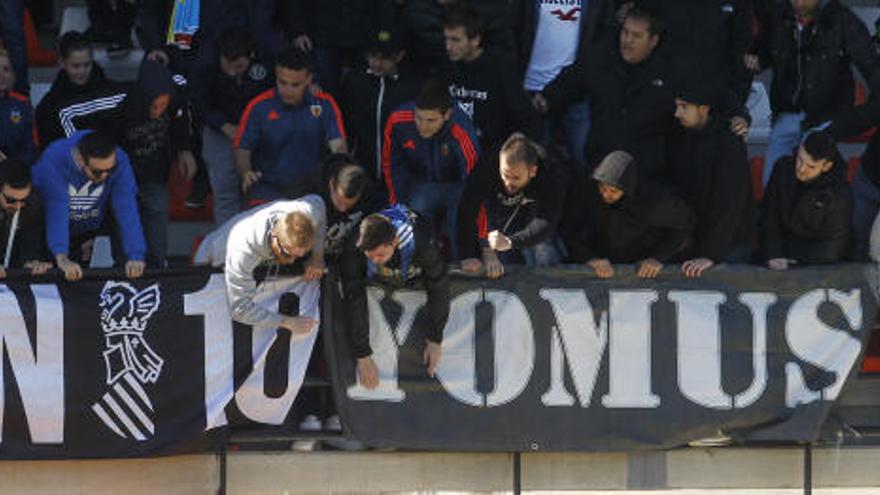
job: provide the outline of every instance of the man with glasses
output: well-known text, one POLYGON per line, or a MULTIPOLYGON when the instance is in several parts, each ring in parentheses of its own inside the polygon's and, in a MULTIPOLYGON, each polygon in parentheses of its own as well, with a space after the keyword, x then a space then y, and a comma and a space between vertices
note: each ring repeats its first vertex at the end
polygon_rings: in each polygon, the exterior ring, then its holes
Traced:
POLYGON ((118 266, 124 257, 126 277, 139 278, 144 272, 146 247, 136 200, 137 190, 133 172, 127 155, 103 132, 76 132, 69 138, 56 141, 49 146, 33 169, 33 184, 44 200, 45 208, 47 245, 58 267, 69 281, 79 280, 84 275, 80 263, 85 257, 83 247, 98 235, 110 235, 114 258, 118 266), (106 214, 109 208, 113 216, 106 214))
POLYGON ((42 206, 36 193, 32 191, 30 166, 18 159, 11 158, 0 163, 0 254, 2 262, 0 266, 0 278, 6 277, 6 270, 12 268, 25 268, 35 275, 42 275, 51 267, 51 263, 45 262, 42 206))
POLYGON ((265 266, 273 273, 277 273, 281 265, 291 265, 303 259, 304 279, 317 281, 324 274, 324 238, 326 231, 326 211, 324 202, 319 195, 308 195, 298 199, 276 201, 236 215, 204 238, 194 258, 195 264, 210 264, 214 266, 224 266, 227 294, 232 319, 246 325, 284 328, 295 334, 307 334, 317 327, 317 321, 308 317, 288 315, 268 309, 257 302, 258 286, 254 273, 259 266, 265 266))

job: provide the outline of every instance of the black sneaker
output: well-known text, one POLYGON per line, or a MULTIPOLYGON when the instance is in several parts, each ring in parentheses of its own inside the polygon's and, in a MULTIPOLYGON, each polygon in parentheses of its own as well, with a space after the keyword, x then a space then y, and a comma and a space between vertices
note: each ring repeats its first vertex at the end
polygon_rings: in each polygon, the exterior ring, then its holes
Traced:
POLYGON ((197 210, 203 208, 205 205, 207 196, 209 192, 208 188, 202 187, 194 186, 189 196, 185 200, 183 205, 187 208, 197 210))

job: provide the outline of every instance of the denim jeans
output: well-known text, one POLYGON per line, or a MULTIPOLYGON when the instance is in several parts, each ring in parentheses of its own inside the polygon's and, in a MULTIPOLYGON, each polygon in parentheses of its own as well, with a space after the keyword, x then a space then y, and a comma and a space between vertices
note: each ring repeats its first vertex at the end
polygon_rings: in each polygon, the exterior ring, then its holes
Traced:
POLYGON ((800 113, 782 113, 775 115, 768 141, 767 150, 765 154, 765 158, 762 181, 765 187, 768 183, 776 162, 781 158, 792 154, 794 149, 798 146, 802 138, 803 133, 801 127, 802 122, 806 115, 802 112, 800 113))
POLYGON ((167 266, 167 239, 169 220, 169 194, 167 185, 148 182, 138 185, 138 204, 147 248, 146 259, 147 267, 163 269, 167 266))
POLYGON ((573 160, 574 172, 580 173, 585 171, 586 167, 585 148, 591 124, 589 100, 585 100, 570 107, 561 118, 554 122, 548 122, 546 142, 550 142, 556 129, 561 128, 564 132, 567 148, 573 160))
POLYGON ((853 216, 853 226, 855 245, 855 254, 857 259, 861 259, 867 254, 870 240, 872 248, 875 241, 873 237, 872 227, 880 207, 880 189, 864 174, 863 170, 859 168, 853 181, 852 186, 854 203, 853 216))
POLYGON ((518 250, 513 250, 497 253, 500 261, 505 264, 518 263, 533 267, 547 267, 559 265, 562 259, 562 251, 559 240, 554 237, 543 241, 532 246, 522 248, 518 250))
POLYGON ((24 0, 0 0, 0 36, 10 56, 12 66, 15 73, 15 84, 14 89, 19 92, 25 94, 29 93, 28 63, 24 27, 24 0))
POLYGON ((241 209, 240 178, 234 167, 232 159, 232 142, 225 134, 205 125, 203 129, 203 147, 202 154, 207 167, 211 187, 213 191, 214 213, 215 226, 222 225, 227 220, 237 214, 241 209))
POLYGON ((460 197, 464 187, 464 182, 444 182, 414 181, 400 194, 399 201, 431 221, 435 231, 439 232, 441 216, 445 218, 446 232, 449 242, 450 257, 453 261, 458 259, 457 250, 457 213, 460 197))

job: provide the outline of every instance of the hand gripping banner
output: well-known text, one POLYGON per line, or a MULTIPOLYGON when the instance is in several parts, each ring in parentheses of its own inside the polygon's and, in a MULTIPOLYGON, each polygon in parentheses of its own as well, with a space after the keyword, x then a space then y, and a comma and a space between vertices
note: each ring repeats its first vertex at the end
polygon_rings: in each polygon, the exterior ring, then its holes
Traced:
POLYGON ((688 279, 670 272, 653 281, 640 280, 631 274, 601 281, 579 269, 513 271, 497 281, 453 277, 451 311, 444 333, 441 362, 434 379, 428 377, 422 364, 426 297, 422 291, 369 288, 369 328, 373 357, 380 373, 380 386, 369 390, 358 383, 343 331, 345 304, 334 290, 325 290, 325 324, 337 330, 328 333, 337 405, 354 436, 372 446, 444 450, 517 451, 616 451, 680 446, 699 439, 729 435, 733 440, 814 441, 857 362, 874 321, 876 269, 860 265, 843 265, 776 272, 754 267, 730 267, 713 270, 700 279, 688 279))

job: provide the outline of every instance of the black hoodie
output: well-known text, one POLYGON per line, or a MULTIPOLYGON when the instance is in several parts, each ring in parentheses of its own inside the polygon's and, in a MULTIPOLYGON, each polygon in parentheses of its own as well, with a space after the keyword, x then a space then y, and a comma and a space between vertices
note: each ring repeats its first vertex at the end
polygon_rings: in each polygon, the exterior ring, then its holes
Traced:
POLYGON ((852 230, 853 199, 850 188, 844 176, 846 168, 842 157, 835 160, 831 169, 809 182, 801 182, 795 176, 795 157, 789 156, 779 160, 774 169, 761 205, 761 243, 762 255, 765 260, 776 258, 789 258, 808 263, 831 263, 839 261, 847 254, 852 230))
POLYGON ((561 218, 567 179, 566 175, 556 167, 551 167, 549 161, 539 164, 538 172, 522 191, 512 195, 507 192, 500 177, 498 160, 496 152, 491 161, 478 164, 467 180, 458 208, 458 249, 461 258, 479 258, 478 244, 484 244, 487 231, 498 230, 510 238, 514 250, 535 245, 553 236, 561 218), (486 223, 479 229, 479 223, 483 223, 481 209, 485 216, 486 223))
POLYGON ((95 62, 89 80, 82 86, 76 85, 72 83, 64 70, 60 70, 48 93, 43 98, 35 109, 35 119, 38 138, 41 148, 45 148, 53 141, 67 136, 62 127, 59 115, 60 110, 72 102, 88 99, 88 95, 102 91, 111 87, 120 85, 106 78, 103 69, 95 62))
POLYGON ((597 179, 584 177, 577 211, 582 214, 579 241, 570 246, 572 261, 582 262, 597 258, 609 259, 613 263, 632 263, 651 258, 666 262, 690 245, 695 225, 695 216, 693 211, 684 201, 647 180, 640 179, 638 169, 633 163, 621 163, 611 171, 603 163, 595 172, 610 172, 597 179), (598 190, 598 180, 621 189, 624 193, 621 199, 612 204, 604 203, 598 190))
POLYGON ((139 184, 150 182, 163 184, 167 183, 171 164, 178 152, 191 149, 189 115, 183 98, 180 94, 169 69, 161 64, 147 60, 142 63, 137 81, 119 107, 106 116, 104 125, 114 136, 119 144, 128 155, 139 184), (155 98, 163 94, 171 94, 171 101, 166 111, 157 119, 149 119, 150 107, 155 98))
POLYGON ((755 220, 755 206, 752 194, 751 178, 746 146, 742 139, 731 132, 726 122, 712 117, 704 128, 699 130, 682 130, 674 150, 673 172, 679 193, 697 214, 697 221, 693 255, 719 262, 732 258, 746 258, 751 249, 755 220))

